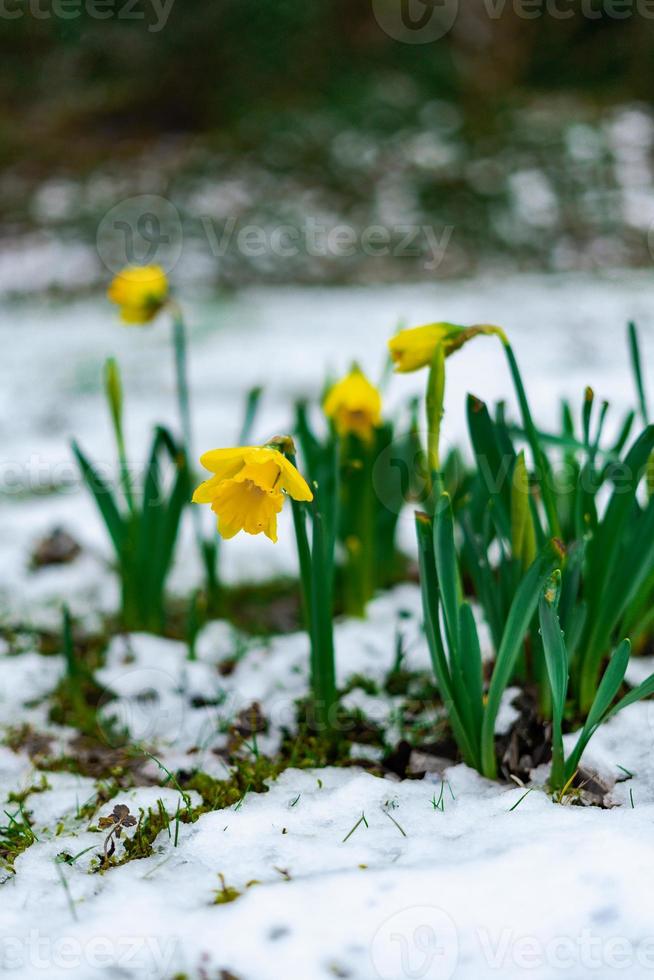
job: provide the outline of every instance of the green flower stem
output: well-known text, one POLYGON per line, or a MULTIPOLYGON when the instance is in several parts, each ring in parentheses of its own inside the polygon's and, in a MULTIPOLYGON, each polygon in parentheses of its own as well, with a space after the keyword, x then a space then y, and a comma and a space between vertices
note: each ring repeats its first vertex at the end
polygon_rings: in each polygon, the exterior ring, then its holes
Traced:
POLYGON ((426 399, 428 455, 428 466, 431 474, 440 472, 440 433, 444 407, 445 381, 445 347, 441 344, 437 344, 429 372, 426 399))
MULTIPOLYGON (((186 325, 180 308, 177 303, 171 302, 169 306, 173 322, 173 343, 174 349, 177 395, 184 448, 191 477, 195 458, 193 446, 193 440, 188 379, 188 369, 186 325)), ((217 571, 218 548, 216 540, 206 540, 203 531, 200 509, 194 506, 191 511, 197 546, 205 568, 205 575, 210 607, 215 607, 218 598, 219 586, 217 571)))
POLYGON ((316 674, 314 681, 314 692, 316 717, 320 730, 326 735, 331 731, 333 720, 332 714, 336 699, 335 667, 333 637, 333 562, 330 556, 323 516, 319 510, 314 498, 312 553, 312 628, 316 674))
MULTIPOLYGON (((333 730, 333 710, 337 699, 333 639, 333 551, 324 523, 324 517, 318 505, 318 488, 314 483, 314 500, 312 514, 312 540, 310 545, 306 525, 307 505, 291 498, 292 510, 298 553, 302 607, 310 645, 311 683, 316 725, 321 733, 328 734, 333 730)), ((285 454, 293 466, 297 467, 294 453, 286 450, 285 454)))
POLYGON ((187 351, 186 328, 181 310, 177 304, 171 304, 171 311, 173 319, 173 335, 178 405, 185 450, 190 460, 195 458, 193 454, 193 447, 189 389, 187 374, 187 351))
POLYGON ((547 516, 551 537, 560 537, 560 528, 556 504, 553 494, 552 472, 546 457, 542 450, 538 434, 534 424, 518 365, 510 343, 504 338, 500 338, 506 355, 520 406, 525 432, 537 467, 543 502, 547 516))
MULTIPOLYGON (((312 628, 311 622, 312 618, 311 587, 312 574, 311 561, 311 552, 308 539, 306 525, 306 509, 303 503, 291 498, 292 511, 298 554, 300 577, 301 600, 305 626, 311 638, 312 628)), ((295 454, 287 453, 287 457, 293 466, 297 469, 295 454)))
POLYGON ((116 431, 116 440, 119 463, 120 478, 128 508, 131 515, 135 514, 135 504, 132 489, 128 462, 123 434, 122 431, 116 431))
POLYGON ((341 452, 342 524, 347 552, 347 559, 344 570, 344 600, 346 613, 363 618, 367 604, 375 592, 377 551, 375 537, 375 503, 372 473, 374 458, 374 444, 352 434, 341 442, 341 452))
POLYGON ((135 512, 135 504, 132 490, 122 422, 123 406, 122 384, 118 365, 114 358, 110 358, 105 362, 104 375, 105 392, 109 408, 116 443, 119 466, 120 480, 129 512, 133 516, 135 512))

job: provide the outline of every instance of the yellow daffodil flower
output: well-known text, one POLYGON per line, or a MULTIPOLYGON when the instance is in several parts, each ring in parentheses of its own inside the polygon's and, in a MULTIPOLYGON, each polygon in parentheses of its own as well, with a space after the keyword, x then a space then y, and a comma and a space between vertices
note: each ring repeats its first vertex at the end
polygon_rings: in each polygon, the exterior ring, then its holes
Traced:
POLYGON ((455 332, 461 328, 445 322, 429 324, 402 330, 388 342, 389 351, 396 371, 400 373, 412 372, 430 364, 437 344, 442 343, 450 332, 455 332))
POLYGON ((401 373, 413 372, 431 364, 438 344, 443 344, 447 356, 464 345, 467 341, 480 334, 498 335, 503 343, 507 343, 506 336, 500 327, 484 324, 465 327, 445 322, 440 322, 402 330, 388 342, 389 350, 396 372, 401 373))
POLYGON ((168 297, 169 287, 167 278, 162 268, 156 264, 148 266, 127 266, 113 280, 107 292, 108 298, 120 308, 121 319, 127 324, 143 324, 151 322, 160 311, 168 297))
POLYGON ((277 514, 281 511, 286 493, 298 501, 310 501, 314 497, 305 480, 291 463, 279 450, 269 446, 212 450, 201 456, 200 463, 214 475, 198 487, 193 494, 193 503, 208 503, 217 516, 218 533, 225 539, 232 538, 241 530, 253 535, 263 533, 273 542, 277 542, 277 514))
POLYGON ((339 435, 344 436, 353 433, 365 440, 370 440, 374 428, 381 424, 381 395, 359 368, 354 367, 349 374, 331 388, 323 404, 324 413, 333 420, 339 435))

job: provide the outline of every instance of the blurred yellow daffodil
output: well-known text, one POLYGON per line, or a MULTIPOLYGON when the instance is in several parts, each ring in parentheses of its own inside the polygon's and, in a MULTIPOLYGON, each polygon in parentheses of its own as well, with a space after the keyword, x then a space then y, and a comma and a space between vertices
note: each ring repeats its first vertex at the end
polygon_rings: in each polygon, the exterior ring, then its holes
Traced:
POLYGON ((193 503, 208 503, 217 516, 218 531, 224 539, 232 538, 241 530, 253 535, 263 533, 273 542, 277 542, 277 514, 281 511, 286 493, 298 501, 311 501, 313 495, 307 483, 290 461, 278 450, 270 446, 211 450, 202 456, 199 462, 214 475, 198 487, 193 494, 193 503))
POLYGON ((448 323, 434 323, 402 330, 388 342, 389 351, 396 371, 400 373, 411 372, 431 364, 436 346, 444 341, 450 332, 462 329, 448 323))
POLYGON ((156 264, 147 266, 128 266, 116 275, 109 287, 107 294, 109 299, 120 308, 121 319, 127 324, 143 324, 151 322, 160 311, 168 298, 169 286, 167 278, 162 268, 156 264))
POLYGON ((497 335, 506 344, 507 340, 503 330, 499 327, 488 324, 483 324, 466 327, 445 322, 439 322, 402 330, 387 343, 396 372, 401 373, 412 372, 432 364, 437 345, 442 344, 446 355, 453 353, 474 337, 482 334, 497 335))
POLYGON ((339 435, 344 436, 352 433, 365 440, 369 440, 375 427, 381 425, 381 414, 382 402, 380 393, 359 368, 355 366, 345 377, 330 389, 324 401, 323 408, 327 417, 333 420, 339 435))

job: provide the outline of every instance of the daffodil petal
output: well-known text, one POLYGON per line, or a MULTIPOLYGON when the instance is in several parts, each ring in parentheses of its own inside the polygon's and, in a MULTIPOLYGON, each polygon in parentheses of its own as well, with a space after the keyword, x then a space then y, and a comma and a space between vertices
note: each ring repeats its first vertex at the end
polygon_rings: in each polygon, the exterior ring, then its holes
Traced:
POLYGON ((206 504, 211 504, 215 498, 219 486, 224 478, 221 476, 212 476, 210 479, 205 481, 196 488, 192 498, 193 503, 206 504))
POLYGON ((381 424, 382 399, 380 393, 359 368, 355 367, 342 379, 331 388, 323 404, 323 409, 327 417, 332 420, 339 434, 343 436, 353 433, 365 440, 370 440, 374 429, 381 424))
POLYGON ((313 494, 307 483, 298 471, 283 454, 278 453, 279 458, 278 462, 281 470, 281 487, 294 499, 298 501, 311 501, 313 498, 313 494))
POLYGON ((226 465, 231 465, 237 461, 241 463, 244 462, 247 455, 258 447, 237 447, 235 448, 217 449, 206 452, 200 458, 200 464, 206 469, 216 474, 222 474, 226 465))

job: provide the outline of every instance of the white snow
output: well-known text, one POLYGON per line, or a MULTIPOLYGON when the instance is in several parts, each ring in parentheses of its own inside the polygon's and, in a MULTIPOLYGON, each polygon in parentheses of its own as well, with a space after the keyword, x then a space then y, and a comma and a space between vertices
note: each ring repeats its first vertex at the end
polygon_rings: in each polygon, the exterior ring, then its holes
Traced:
MULTIPOLYGON (((90 980, 101 978, 237 977, 241 980, 454 978, 608 976, 650 977, 654 968, 651 884, 654 871, 654 705, 634 704, 596 733, 583 760, 613 785, 610 810, 557 804, 544 792, 545 768, 524 788, 486 781, 461 764, 416 780, 381 779, 357 768, 287 769, 263 795, 249 791, 238 805, 180 824, 178 840, 162 830, 150 857, 96 872, 105 839, 96 822, 122 802, 136 815, 161 801, 172 818, 183 802, 163 770, 199 769, 223 779, 229 724, 255 701, 260 704, 269 728, 250 741, 252 751, 273 752, 284 729, 294 729, 295 703, 307 690, 308 648, 304 633, 260 639, 244 636, 227 623, 214 620, 197 637, 197 661, 189 661, 185 644, 141 634, 114 637, 97 680, 104 688, 101 732, 111 748, 114 732, 123 728, 149 757, 145 771, 155 785, 123 790, 89 817, 79 813, 99 793, 99 780, 62 771, 42 773, 25 752, 0 745, 0 825, 21 820, 17 793, 37 838, 17 859, 0 892, 0 964, 8 977, 90 980), (233 902, 212 904, 224 887, 242 892, 233 902), (226 675, 218 668, 233 657, 236 667, 226 675)), ((540 421, 552 423, 561 394, 579 398, 587 382, 622 410, 634 402, 623 329, 628 318, 640 322, 646 354, 654 355, 654 285, 649 274, 615 277, 570 276, 341 289, 254 289, 216 304, 198 295, 184 295, 191 327, 191 364, 197 450, 235 442, 245 391, 256 382, 267 386, 254 438, 288 430, 293 398, 317 392, 328 370, 340 373, 356 357, 374 378, 381 372, 384 342, 400 321, 497 322, 508 328, 540 421)), ((9 621, 58 631, 63 598, 89 629, 116 606, 119 591, 109 567, 111 554, 92 504, 78 488, 67 442, 73 434, 102 465, 113 466, 114 455, 99 383, 102 361, 114 353, 123 367, 129 452, 141 466, 152 421, 176 422, 168 327, 163 321, 148 329, 122 329, 102 302, 4 306, 0 331, 5 367, 0 399, 2 460, 0 614, 9 621), (68 567, 29 570, 33 544, 57 524, 66 527, 85 548, 68 567), (33 492, 57 483, 59 493, 33 492)), ((429 671, 417 586, 405 584, 372 602, 368 619, 338 621, 335 633, 339 684, 360 673, 380 685, 394 663, 396 630, 402 630, 408 668, 429 671)), ((28 724, 51 738, 51 755, 64 755, 75 732, 48 721, 48 696, 64 673, 63 657, 39 655, 26 633, 16 649, 0 646, 0 719, 4 729, 28 724)), ((491 402, 510 390, 499 344, 483 339, 449 361, 445 444, 465 444, 463 400, 468 389, 491 402)), ((289 513, 285 513, 277 545, 243 536, 222 546, 222 574, 230 583, 295 572, 289 513)), ((398 698, 354 688, 344 702, 384 728, 390 743, 399 735, 398 698)), ((184 595, 200 576, 188 525, 170 587, 184 595)), ((425 378, 393 378, 386 393, 390 412, 398 410, 425 378)), ((414 546, 410 513, 400 520, 400 537, 407 550, 414 546)), ((508 727, 516 714, 506 695, 497 730, 508 727)), ((379 758, 378 746, 356 745, 356 758, 379 758)), ((630 682, 640 680, 650 661, 632 663, 630 682)))

